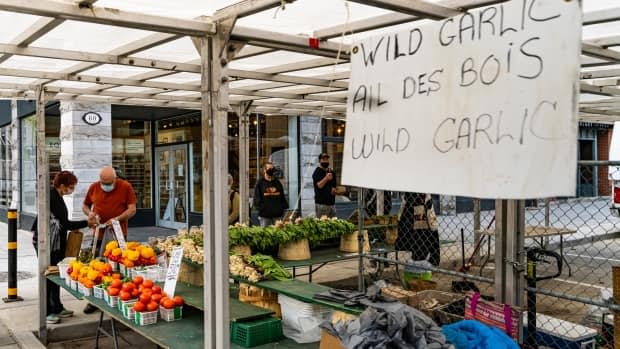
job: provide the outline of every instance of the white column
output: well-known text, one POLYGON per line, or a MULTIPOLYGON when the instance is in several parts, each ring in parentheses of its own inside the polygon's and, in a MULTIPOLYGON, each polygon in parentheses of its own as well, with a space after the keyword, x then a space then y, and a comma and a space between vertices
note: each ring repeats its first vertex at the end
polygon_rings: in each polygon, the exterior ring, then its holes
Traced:
POLYGON ((19 188, 20 176, 20 156, 21 152, 19 120, 16 100, 11 100, 11 137, 10 141, 11 153, 11 193, 12 191, 10 207, 13 208, 19 208, 20 202, 20 192, 19 188))
POLYGON ((71 171, 78 177, 78 183, 73 195, 64 197, 69 213, 69 218, 74 220, 83 219, 82 204, 89 186, 99 179, 99 171, 103 166, 112 165, 112 137, 111 104, 91 104, 61 101, 60 105, 61 119, 60 139, 61 147, 60 165, 62 169, 71 171), (96 113, 101 117, 101 121, 95 125, 87 124, 82 117, 87 113, 96 113))
POLYGON ((312 175, 318 163, 318 157, 322 150, 321 127, 321 120, 319 117, 303 116, 300 119, 300 134, 301 140, 300 144, 301 150, 300 168, 302 172, 302 185, 301 206, 302 216, 309 216, 315 214, 314 194, 312 175))

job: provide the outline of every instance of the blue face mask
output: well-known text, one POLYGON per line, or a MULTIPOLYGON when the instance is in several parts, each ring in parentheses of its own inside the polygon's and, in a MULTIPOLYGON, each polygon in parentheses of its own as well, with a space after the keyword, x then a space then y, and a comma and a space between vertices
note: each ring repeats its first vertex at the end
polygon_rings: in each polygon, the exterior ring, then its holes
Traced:
POLYGON ((101 187, 104 192, 110 192, 115 189, 113 188, 115 187, 114 183, 112 184, 101 184, 101 187))

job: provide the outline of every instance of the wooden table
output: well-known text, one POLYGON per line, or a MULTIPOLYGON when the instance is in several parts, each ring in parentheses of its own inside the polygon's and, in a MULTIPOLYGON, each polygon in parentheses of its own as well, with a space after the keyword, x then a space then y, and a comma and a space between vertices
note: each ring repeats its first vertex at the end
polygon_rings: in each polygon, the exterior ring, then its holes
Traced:
MULTIPOLYGON (((542 247, 544 248, 544 238, 555 236, 559 236, 560 240, 560 254, 564 263, 568 267, 569 273, 569 277, 572 276, 571 266, 563 253, 563 235, 570 235, 576 233, 576 230, 565 228, 525 225, 525 239, 532 239, 542 247)), ((488 242, 488 247, 486 259, 484 261, 481 266, 481 271, 488 262, 490 258, 491 242, 491 237, 495 236, 495 229, 485 229, 476 232, 489 237, 488 242)))
MULTIPOLYGON (((115 348, 118 348, 118 342, 115 323, 120 323, 135 332, 152 341, 158 348, 175 349, 204 349, 204 319, 203 312, 204 308, 202 288, 195 286, 179 283, 176 288, 176 293, 184 297, 186 305, 183 309, 183 319, 172 322, 166 322, 160 319, 156 324, 145 326, 136 325, 133 321, 125 318, 117 308, 110 307, 104 300, 89 296, 85 296, 69 288, 58 275, 48 275, 48 279, 57 284, 78 299, 84 299, 101 310, 98 327, 102 327, 104 314, 111 319, 111 334, 97 329, 97 339, 103 333, 112 337, 115 348)), ((230 321, 250 321, 272 315, 272 311, 241 302, 231 297, 230 302, 230 321)), ((319 343, 299 344, 289 339, 284 339, 278 342, 253 347, 259 349, 277 348, 282 349, 296 348, 311 349, 318 349, 319 343)), ((243 348, 231 342, 231 348, 236 349, 243 348)))

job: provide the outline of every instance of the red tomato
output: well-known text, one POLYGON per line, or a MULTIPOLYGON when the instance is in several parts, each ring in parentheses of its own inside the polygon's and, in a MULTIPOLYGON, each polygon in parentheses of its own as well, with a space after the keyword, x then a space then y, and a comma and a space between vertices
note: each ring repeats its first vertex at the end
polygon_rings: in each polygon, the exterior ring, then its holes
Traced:
POLYGON ((139 298, 140 302, 144 303, 145 305, 150 303, 151 301, 151 296, 152 295, 143 293, 144 294, 141 294, 139 298))
POLYGON ((110 284, 111 287, 117 288, 121 288, 122 286, 122 281, 119 279, 113 279, 111 283, 110 284))
POLYGON ((123 290, 121 291, 131 292, 135 287, 132 283, 128 282, 123 284, 121 289, 123 290))
POLYGON ((119 295, 121 300, 126 301, 130 299, 131 299, 131 293, 126 291, 121 291, 119 295))
POLYGON ((149 289, 153 287, 154 284, 152 280, 144 280, 142 285, 143 285, 144 288, 149 288, 149 289))
POLYGON ((159 306, 156 302, 149 302, 147 306, 147 311, 154 311, 158 310, 159 306))
POLYGON ((108 294, 111 296, 118 296, 119 292, 119 289, 117 288, 109 287, 108 290, 108 294))
POLYGON ((143 280, 144 281, 142 276, 135 276, 133 279, 133 283, 137 286, 141 284, 142 284, 143 280))
POLYGON ((162 304, 167 300, 171 300, 166 296, 162 296, 162 298, 160 300, 160 305, 164 305, 162 304))
POLYGON ((158 304, 160 303, 162 296, 159 294, 152 294, 151 299, 151 301, 156 302, 158 304))
POLYGON ((163 302, 162 306, 167 309, 171 309, 175 307, 175 305, 174 301, 168 298, 164 301, 163 302))
POLYGON ((140 302, 136 302, 133 306, 134 311, 139 312, 144 312, 146 308, 146 305, 140 302))
POLYGON ((175 296, 173 299, 175 306, 182 306, 184 303, 184 301, 182 297, 180 296, 175 296))
POLYGON ((156 285, 154 285, 151 289, 153 294, 162 294, 162 290, 160 286, 156 285))
POLYGON ((118 279, 119 281, 122 277, 121 274, 117 273, 113 273, 115 274, 112 274, 113 279, 118 279))
POLYGON ((140 291, 136 289, 133 289, 131 292, 132 299, 137 299, 140 295, 140 291))

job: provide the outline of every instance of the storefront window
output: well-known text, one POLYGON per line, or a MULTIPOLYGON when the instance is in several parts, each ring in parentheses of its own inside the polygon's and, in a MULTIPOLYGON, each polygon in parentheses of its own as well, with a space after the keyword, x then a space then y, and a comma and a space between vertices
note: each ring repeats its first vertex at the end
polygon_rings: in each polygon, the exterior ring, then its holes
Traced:
POLYGON ((112 162, 117 171, 118 175, 131 183, 136 193, 137 199, 137 208, 152 208, 151 191, 151 135, 149 122, 133 120, 112 120, 112 162))
POLYGON ((202 156, 201 141, 202 137, 201 128, 201 118, 199 113, 157 121, 157 145, 162 146, 183 143, 190 143, 191 154, 187 157, 192 161, 188 164, 191 175, 190 196, 189 204, 191 212, 202 212, 202 156))
POLYGON ((0 206, 4 206, 6 207, 10 206, 12 197, 11 182, 12 177, 11 160, 12 162, 11 143, 12 139, 11 134, 11 126, 10 125, 0 128, 0 206))
MULTIPOLYGON (((21 135, 22 179, 21 197, 22 201, 22 211, 30 213, 36 213, 36 177, 36 116, 34 115, 22 119, 21 135)), ((60 117, 56 116, 46 116, 46 151, 48 156, 50 183, 54 177, 60 170, 60 142, 59 138, 60 126, 60 117)))

